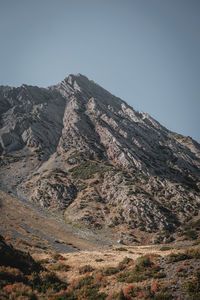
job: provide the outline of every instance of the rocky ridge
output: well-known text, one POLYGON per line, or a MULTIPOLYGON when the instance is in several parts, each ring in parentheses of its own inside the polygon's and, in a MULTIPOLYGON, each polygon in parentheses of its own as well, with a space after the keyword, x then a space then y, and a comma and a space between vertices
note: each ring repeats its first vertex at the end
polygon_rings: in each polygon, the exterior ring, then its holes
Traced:
POLYGON ((118 232, 128 241, 136 241, 138 233, 142 231, 151 234, 157 232, 165 232, 168 237, 182 224, 198 214, 200 202, 199 192, 200 158, 200 145, 190 138, 171 132, 161 125, 147 114, 138 112, 125 103, 82 75, 70 75, 60 84, 46 88, 41 88, 24 85, 18 88, 0 87, 0 138, 1 168, 0 172, 1 186, 8 189, 23 199, 27 199, 52 211, 61 213, 64 218, 91 228, 99 230, 105 228, 118 232))

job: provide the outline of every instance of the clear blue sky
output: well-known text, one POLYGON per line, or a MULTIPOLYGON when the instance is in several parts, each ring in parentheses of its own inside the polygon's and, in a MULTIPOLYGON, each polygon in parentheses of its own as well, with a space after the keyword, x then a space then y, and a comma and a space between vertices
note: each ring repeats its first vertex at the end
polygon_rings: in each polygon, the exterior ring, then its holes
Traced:
POLYGON ((69 73, 82 73, 125 101, 137 110, 147 112, 169 129, 192 137, 200 142, 200 24, 200 0, 194 0, 37 0, 0 0, 0 85, 18 86, 23 83, 41 86, 47 86, 57 83, 65 78, 69 73))

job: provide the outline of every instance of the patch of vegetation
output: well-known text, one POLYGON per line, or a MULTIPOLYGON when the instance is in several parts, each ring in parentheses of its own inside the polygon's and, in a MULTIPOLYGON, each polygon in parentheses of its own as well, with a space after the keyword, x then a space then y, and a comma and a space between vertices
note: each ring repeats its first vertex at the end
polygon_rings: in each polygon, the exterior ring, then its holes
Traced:
POLYGON ((5 153, 7 154, 4 154, 2 158, 4 158, 1 160, 6 162, 4 163, 12 163, 20 161, 20 160, 23 158, 19 156, 15 156, 9 153, 5 153))
POLYGON ((47 257, 46 259, 42 259, 37 262, 42 265, 43 264, 48 264, 49 263, 49 259, 47 257))
MULTIPOLYGON (((147 279, 152 277, 157 278, 158 275, 161 269, 160 266, 155 264, 151 261, 150 256, 146 255, 148 256, 143 256, 138 259, 136 264, 130 271, 125 270, 125 271, 120 273, 118 279, 119 281, 129 283, 135 282, 139 282, 147 279)), ((163 275, 161 276, 164 276, 164 272, 163 275)))
POLYGON ((122 267, 122 266, 127 265, 129 265, 133 263, 133 259, 129 258, 130 257, 125 257, 118 265, 118 266, 120 269, 121 271, 122 267))
POLYGON ((195 300, 200 299, 200 271, 199 271, 194 274, 194 278, 184 283, 184 286, 185 290, 191 298, 189 298, 195 300))
POLYGON ((141 288, 137 287, 136 287, 132 284, 130 284, 126 286, 123 291, 123 295, 122 292, 120 296, 122 299, 130 299, 137 298, 138 294, 141 292, 141 288))
POLYGON ((85 265, 79 268, 79 274, 83 274, 88 273, 93 271, 95 269, 91 266, 89 265, 85 265))
POLYGON ((185 225, 184 224, 184 229, 187 230, 196 230, 200 231, 200 219, 196 220, 198 221, 194 221, 189 223, 185 225))
POLYGON ((100 285, 95 283, 94 281, 94 277, 93 276, 89 276, 87 275, 74 284, 72 284, 70 295, 71 298, 62 298, 65 299, 85 299, 92 300, 96 299, 98 300, 102 300, 106 299, 107 295, 104 293, 99 293, 99 289, 100 285))
POLYGON ((103 275, 106 276, 110 276, 120 272, 120 271, 124 270, 127 266, 128 265, 129 265, 133 263, 133 260, 131 258, 125 257, 118 265, 117 267, 109 267, 103 271, 103 275))
POLYGON ((105 261, 101 258, 99 258, 94 260, 97 262, 100 262, 105 261))
POLYGON ((195 246, 200 244, 200 239, 196 239, 198 240, 194 241, 192 245, 195 246))
POLYGON ((57 253, 54 253, 52 256, 53 259, 56 260, 65 260, 65 256, 64 258, 61 254, 57 253))
POLYGON ((61 290, 66 289, 68 285, 60 280, 53 272, 49 272, 38 263, 34 261, 30 255, 23 252, 15 249, 10 245, 7 244, 4 239, 0 235, 0 299, 26 299, 35 300, 39 298, 35 295, 46 295, 47 291, 51 291, 53 293, 59 292, 61 290))
POLYGON ((191 259, 192 257, 186 253, 179 253, 177 254, 173 253, 169 255, 169 258, 168 263, 172 263, 185 260, 187 259, 191 259))
POLYGON ((154 287, 148 286, 143 287, 137 286, 134 284, 129 284, 122 290, 121 290, 119 294, 115 295, 116 296, 112 298, 112 297, 108 299, 126 300, 131 299, 139 299, 158 300, 172 300, 173 298, 173 296, 169 293, 161 293, 161 291, 158 293, 154 291, 154 287))
POLYGON ((120 248, 117 248, 114 250, 119 251, 129 251, 127 249, 123 247, 118 247, 120 248))
POLYGON ((160 251, 167 251, 172 249, 170 248, 172 247, 164 246, 160 248, 160 251))
POLYGON ((75 151, 68 157, 67 162, 68 164, 72 165, 79 162, 79 163, 85 160, 84 153, 78 152, 79 151, 75 151))
POLYGON ((44 272, 36 273, 38 272, 33 272, 29 277, 29 283, 32 287, 34 289, 41 293, 45 293, 50 289, 58 292, 59 291, 67 288, 67 284, 63 282, 52 272, 42 271, 44 272))
POLYGON ((196 248, 198 249, 191 249, 186 251, 182 253, 176 253, 178 254, 172 253, 169 255, 169 259, 167 263, 172 263, 185 260, 190 259, 200 259, 200 248, 196 248))
POLYGON ((35 295, 37 294, 32 290, 32 288, 26 285, 21 282, 17 282, 13 284, 9 284, 5 286, 4 286, 2 290, 0 290, 0 299, 4 300, 5 299, 25 299, 36 300, 39 298, 35 295))
POLYGON ((194 230, 187 230, 189 231, 185 231, 182 235, 183 235, 187 238, 186 239, 192 240, 196 240, 198 237, 198 233, 194 230))
POLYGON ((85 180, 88 179, 92 178, 94 175, 94 174, 98 173, 99 177, 102 173, 103 174, 111 169, 111 167, 105 166, 98 163, 87 160, 87 161, 82 163, 75 167, 69 170, 73 178, 77 178, 85 180))
POLYGON ((103 275, 106 276, 110 276, 119 272, 119 269, 116 267, 108 267, 105 271, 104 269, 103 275))

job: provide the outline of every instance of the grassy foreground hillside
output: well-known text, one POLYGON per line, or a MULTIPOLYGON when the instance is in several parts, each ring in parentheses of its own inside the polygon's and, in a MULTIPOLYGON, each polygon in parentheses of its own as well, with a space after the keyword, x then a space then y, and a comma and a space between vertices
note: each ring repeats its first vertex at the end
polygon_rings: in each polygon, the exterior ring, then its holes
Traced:
POLYGON ((167 246, 117 246, 119 247, 112 246, 103 250, 74 252, 72 253, 45 252, 36 253, 32 255, 16 249, 7 242, 0 235, 0 299, 16 299, 21 300, 29 299, 33 300, 38 299, 55 299, 59 300, 66 299, 140 299, 158 299, 162 300, 169 299, 200 299, 200 249, 198 246, 188 247, 184 250, 180 250, 167 246))

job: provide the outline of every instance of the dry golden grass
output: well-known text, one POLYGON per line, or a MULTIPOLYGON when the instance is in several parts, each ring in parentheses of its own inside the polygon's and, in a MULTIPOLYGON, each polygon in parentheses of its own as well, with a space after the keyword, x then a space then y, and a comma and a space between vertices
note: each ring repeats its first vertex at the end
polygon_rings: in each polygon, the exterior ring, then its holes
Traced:
MULTIPOLYGON (((71 268, 67 273, 63 272, 59 272, 57 273, 60 278, 67 278, 68 282, 71 282, 77 278, 81 277, 79 273, 79 268, 84 267, 82 266, 88 265, 92 266, 95 270, 99 270, 105 268, 112 267, 116 267, 126 256, 134 260, 135 260, 141 256, 149 254, 156 255, 165 256, 173 252, 177 252, 177 250, 160 251, 160 245, 150 246, 122 246, 128 251, 117 251, 116 249, 121 247, 111 247, 107 249, 98 250, 90 251, 83 251, 72 253, 60 253, 66 259, 62 263, 69 265, 71 268), (95 261, 99 259, 103 261, 95 261)), ((43 260, 48 259, 50 262, 52 259, 52 254, 36 253, 32 257, 37 260, 43 260)), ((119 282, 116 283, 119 285, 119 282)))

